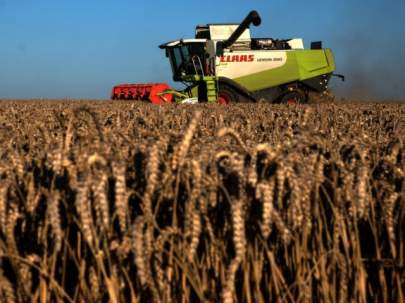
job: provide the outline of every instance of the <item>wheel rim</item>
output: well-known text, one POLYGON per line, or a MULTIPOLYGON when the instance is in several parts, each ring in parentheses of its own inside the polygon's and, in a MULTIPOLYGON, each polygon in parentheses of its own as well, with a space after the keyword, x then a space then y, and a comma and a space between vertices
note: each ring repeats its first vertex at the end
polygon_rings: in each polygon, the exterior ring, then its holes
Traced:
POLYGON ((305 103, 305 96, 301 93, 297 91, 296 91, 288 94, 284 97, 282 103, 284 103, 288 105, 294 105, 301 104, 305 103))
POLYGON ((297 100, 297 98, 292 98, 288 99, 286 103, 289 105, 295 105, 299 103, 297 100))
POLYGON ((224 93, 220 93, 218 99, 218 103, 222 105, 228 105, 231 101, 231 99, 229 95, 224 93))

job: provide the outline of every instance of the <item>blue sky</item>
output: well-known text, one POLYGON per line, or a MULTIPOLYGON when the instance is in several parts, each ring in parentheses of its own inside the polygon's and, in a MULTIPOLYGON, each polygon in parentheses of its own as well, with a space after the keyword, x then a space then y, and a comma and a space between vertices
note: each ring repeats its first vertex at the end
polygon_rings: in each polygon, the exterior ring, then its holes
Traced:
POLYGON ((337 71, 346 75, 348 79, 344 85, 335 80, 334 85, 337 95, 385 99, 405 99, 405 33, 403 15, 405 8, 405 0, 357 0, 353 1, 321 0, 304 1, 300 0, 188 1, 171 1, 157 0, 144 2, 132 0, 58 0, 0 0, 0 98, 109 98, 110 89, 115 83, 166 82, 172 84, 170 66, 158 44, 179 38, 193 37, 195 25, 213 22, 240 22, 251 9, 257 9, 263 18, 262 27, 253 29, 253 36, 281 38, 303 37, 307 45, 310 41, 323 40, 324 46, 333 48, 338 66, 337 71))

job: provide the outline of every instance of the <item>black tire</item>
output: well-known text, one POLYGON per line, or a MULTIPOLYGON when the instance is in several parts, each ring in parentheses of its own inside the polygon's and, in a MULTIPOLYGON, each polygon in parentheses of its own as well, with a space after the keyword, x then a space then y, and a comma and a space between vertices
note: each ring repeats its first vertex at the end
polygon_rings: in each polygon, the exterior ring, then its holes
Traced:
POLYGON ((295 88, 295 89, 290 90, 283 95, 280 100, 280 103, 283 104, 304 104, 308 103, 308 96, 303 90, 295 88))
POLYGON ((218 103, 225 105, 228 104, 232 103, 236 103, 240 102, 241 99, 239 94, 233 89, 227 85, 221 85, 219 86, 218 97, 218 103))

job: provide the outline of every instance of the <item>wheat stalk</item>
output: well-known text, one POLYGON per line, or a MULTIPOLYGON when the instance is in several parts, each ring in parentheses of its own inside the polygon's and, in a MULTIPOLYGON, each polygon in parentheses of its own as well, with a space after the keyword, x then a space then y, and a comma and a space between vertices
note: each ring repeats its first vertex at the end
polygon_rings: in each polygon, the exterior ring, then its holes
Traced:
POLYGON ((12 284, 7 278, 3 276, 2 272, 0 270, 0 301, 3 302, 12 303, 17 302, 14 288, 13 288, 12 284))
POLYGON ((150 263, 151 265, 151 260, 149 254, 145 250, 145 233, 146 219, 143 217, 138 217, 135 221, 134 226, 132 230, 132 246, 135 258, 134 261, 136 265, 139 278, 142 286, 148 286, 152 294, 153 302, 160 302, 160 295, 158 290, 156 287, 155 282, 153 278, 150 263))
POLYGON ((248 178, 247 178, 249 183, 252 187, 256 187, 257 185, 258 180, 257 169, 257 153, 258 152, 254 151, 252 156, 251 157, 250 164, 248 172, 248 178))
POLYGON ((369 203, 369 199, 367 189, 368 174, 368 170, 366 166, 365 165, 361 165, 359 169, 357 178, 358 180, 356 187, 357 199, 357 213, 359 217, 359 218, 363 219, 367 216, 369 203))
POLYGON ((61 225, 61 221, 59 209, 59 204, 60 196, 59 192, 55 191, 52 191, 48 200, 47 211, 47 216, 50 223, 53 236, 55 242, 54 245, 54 251, 57 253, 61 250, 63 237, 63 233, 61 225))
POLYGON ((134 260, 137 267, 137 273, 140 279, 140 281, 143 286, 147 285, 148 281, 152 279, 152 278, 149 274, 147 262, 144 255, 144 233, 145 219, 142 217, 138 217, 135 221, 134 227, 132 230, 132 247, 134 252, 135 260, 134 260))
POLYGON ((33 214, 35 210, 38 206, 42 195, 40 190, 36 190, 34 182, 34 176, 30 173, 28 180, 27 192, 26 201, 25 206, 26 204, 26 209, 29 214, 33 214))
POLYGON ((243 141, 240 136, 234 129, 226 127, 224 127, 219 130, 217 134, 217 137, 221 138, 228 135, 236 139, 236 140, 241 147, 246 151, 248 150, 247 146, 246 145, 243 141))
POLYGON ((108 190, 108 175, 104 170, 99 177, 94 179, 99 181, 94 185, 93 184, 94 189, 95 207, 98 211, 101 218, 102 226, 105 231, 109 231, 110 219, 109 203, 107 194, 108 190))
POLYGON ((308 234, 311 230, 312 226, 312 222, 311 201, 311 180, 305 179, 305 176, 301 177, 302 181, 301 182, 301 206, 303 214, 304 225, 307 229, 308 234))
POLYGON ((301 200, 302 194, 302 186, 299 185, 296 177, 293 172, 293 170, 289 165, 286 170, 286 174, 291 188, 289 212, 289 223, 291 227, 295 230, 301 227, 303 223, 304 219, 301 200))
POLYGON ((115 204, 116 212, 120 229, 122 233, 125 233, 127 226, 128 201, 128 194, 126 188, 126 168, 124 165, 120 165, 116 164, 117 165, 113 165, 113 170, 115 178, 115 204))
POLYGON ((245 234, 245 225, 243 213, 243 201, 239 200, 233 202, 231 206, 232 223, 233 231, 233 239, 235 250, 235 257, 232 261, 227 270, 226 278, 225 283, 221 296, 224 303, 230 303, 234 302, 233 298, 235 291, 235 276, 236 272, 244 258, 246 241, 245 234))
POLYGON ((338 264, 340 281, 339 284, 339 303, 349 302, 348 301, 348 282, 349 284, 348 278, 347 263, 343 255, 339 254, 338 257, 338 264))
POLYGON ((181 233, 176 228, 168 227, 161 231, 155 242, 153 256, 154 254, 154 269, 156 273, 156 281, 159 288, 161 294, 167 293, 166 294, 170 293, 170 285, 168 276, 165 273, 163 266, 164 266, 163 261, 163 256, 165 253, 164 244, 171 238, 169 237, 177 236, 181 233))
MULTIPOLYGON (((190 197, 189 205, 188 210, 192 210, 185 216, 191 216, 191 232, 190 230, 191 239, 189 247, 188 258, 191 262, 192 261, 196 252, 199 242, 200 235, 202 230, 200 210, 196 208, 199 204, 198 201, 201 191, 201 183, 202 175, 201 168, 199 162, 192 160, 191 164, 193 172, 193 183, 194 185, 190 197)), ((188 230, 185 230, 186 234, 188 233, 188 230)))
POLYGON ((17 221, 20 217, 20 213, 17 205, 12 201, 10 202, 7 214, 7 219, 4 232, 6 238, 6 242, 8 246, 8 250, 14 253, 18 252, 15 235, 15 228, 17 221))
POLYGON ((175 171, 178 167, 182 167, 184 163, 186 155, 187 155, 193 136, 197 128, 199 120, 200 120, 202 114, 201 111, 196 111, 192 120, 188 128, 185 133, 182 141, 179 145, 172 159, 171 166, 172 170, 175 171))
POLYGON ((150 152, 150 155, 148 160, 147 169, 148 175, 146 189, 142 201, 142 205, 144 214, 150 225, 153 225, 153 214, 152 197, 154 193, 158 183, 159 163, 160 163, 159 158, 161 143, 159 140, 156 144, 154 144, 150 152))
POLYGON ((95 266, 91 266, 89 270, 89 283, 93 299, 95 302, 99 302, 101 298, 102 293, 103 293, 98 276, 95 268, 93 267, 95 266))
POLYGON ((271 228, 273 212, 273 203, 275 183, 274 178, 270 182, 266 183, 261 183, 257 185, 256 192, 256 198, 262 200, 262 221, 260 227, 262 234, 263 238, 266 239, 268 238, 271 232, 271 228))
POLYGON ((399 195, 395 192, 392 192, 386 200, 385 207, 385 218, 387 231, 391 250, 391 252, 394 258, 398 257, 397 256, 396 248, 395 225, 393 215, 394 213, 395 203, 397 200, 399 195))
POLYGON ((14 166, 14 169, 18 177, 22 180, 24 176, 24 163, 21 156, 16 149, 11 149, 14 151, 10 153, 11 160, 14 166))
POLYGON ((282 240, 283 238, 284 243, 288 244, 291 240, 292 236, 291 232, 286 225, 283 220, 279 212, 275 209, 273 209, 272 216, 272 217, 277 228, 281 235, 282 240))
POLYGON ((284 191, 286 176, 286 169, 284 165, 280 162, 279 161, 277 171, 276 171, 277 191, 277 204, 279 207, 283 207, 283 201, 284 191))
POLYGON ((7 208, 8 194, 8 190, 9 190, 7 182, 1 182, 0 185, 0 232, 1 230, 4 234, 6 230, 7 216, 7 208))
POLYGON ((89 191, 88 187, 87 180, 78 183, 78 185, 75 203, 76 209, 79 216, 82 231, 84 238, 89 245, 93 247, 93 221, 91 212, 89 204, 90 203, 89 196, 89 191))

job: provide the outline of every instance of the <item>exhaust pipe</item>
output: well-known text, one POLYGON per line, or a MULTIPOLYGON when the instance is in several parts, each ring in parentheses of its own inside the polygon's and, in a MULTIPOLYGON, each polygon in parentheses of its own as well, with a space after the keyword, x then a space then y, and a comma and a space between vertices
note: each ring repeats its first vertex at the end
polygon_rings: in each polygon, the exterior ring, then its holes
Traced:
POLYGON ((245 30, 249 28, 252 23, 255 26, 259 26, 261 23, 261 18, 257 11, 251 11, 238 27, 226 41, 222 43, 222 47, 224 48, 228 48, 234 44, 243 33, 245 30))

